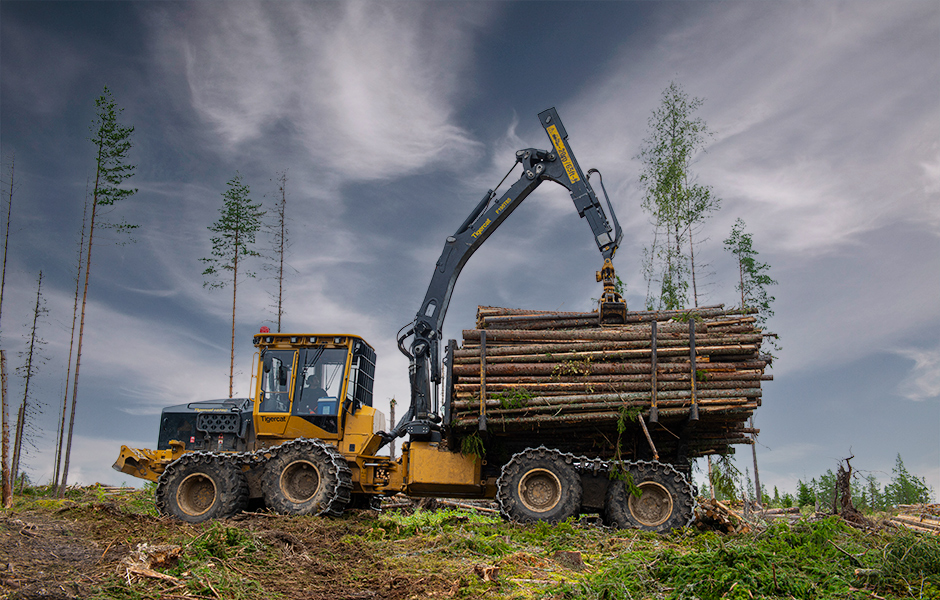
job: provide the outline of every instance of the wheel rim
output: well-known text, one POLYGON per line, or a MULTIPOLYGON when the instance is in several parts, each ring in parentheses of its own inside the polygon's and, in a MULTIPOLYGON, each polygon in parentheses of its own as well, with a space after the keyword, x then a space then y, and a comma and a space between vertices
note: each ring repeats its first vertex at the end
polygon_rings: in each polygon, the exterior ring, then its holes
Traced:
POLYGON ((304 460, 299 460, 291 463, 283 469, 280 478, 280 487, 287 499, 291 502, 297 504, 303 503, 313 498, 320 486, 320 475, 316 466, 311 462, 304 460))
POLYGON ((523 476, 518 485, 518 496, 525 507, 534 512, 545 512, 551 510, 560 502, 562 495, 562 485, 558 477, 552 472, 546 469, 532 469, 523 476))
POLYGON ((641 492, 639 497, 629 493, 628 506, 631 514, 640 524, 650 527, 655 527, 665 522, 673 512, 673 498, 669 491, 659 483, 649 481, 643 483, 638 486, 641 492))
POLYGON ((199 516, 209 511, 216 501, 217 493, 215 482, 203 473, 193 473, 185 478, 180 484, 177 490, 177 504, 184 513, 191 516, 199 516))

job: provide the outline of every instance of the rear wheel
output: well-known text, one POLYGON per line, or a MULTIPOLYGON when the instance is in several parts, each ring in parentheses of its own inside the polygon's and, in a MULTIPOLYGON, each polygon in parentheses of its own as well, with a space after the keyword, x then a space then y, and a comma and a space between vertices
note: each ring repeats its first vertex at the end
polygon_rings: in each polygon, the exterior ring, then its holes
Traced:
POLYGON ((582 495, 581 481, 570 456, 544 447, 528 449, 516 455, 505 465, 497 482, 497 498, 503 515, 512 520, 523 522, 539 521, 558 522, 579 513, 582 495))
POLYGON ((156 491, 156 506, 161 513, 187 522, 196 523, 230 516, 244 509, 248 500, 248 486, 244 474, 233 461, 224 456, 190 452, 169 465, 159 479, 156 491))
POLYGON ((605 505, 605 515, 607 523, 613 526, 624 528, 635 528, 649 531, 664 532, 690 524, 694 516, 694 498, 691 487, 685 477, 671 465, 657 462, 639 461, 624 464, 631 481, 612 481, 608 488, 605 505), (639 496, 631 492, 630 482, 637 489, 639 496))
POLYGON ((316 440, 298 440, 284 444, 278 448, 274 456, 265 463, 262 486, 266 506, 285 514, 341 515, 351 497, 351 473, 342 455, 329 445, 316 440))

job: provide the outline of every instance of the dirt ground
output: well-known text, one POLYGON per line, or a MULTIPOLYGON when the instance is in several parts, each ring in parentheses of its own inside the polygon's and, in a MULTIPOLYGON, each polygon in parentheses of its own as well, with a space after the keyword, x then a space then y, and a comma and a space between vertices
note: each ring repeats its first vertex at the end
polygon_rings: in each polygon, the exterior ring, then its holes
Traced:
MULTIPOLYGON (((244 514, 222 522, 225 529, 245 531, 246 539, 261 541, 266 556, 259 558, 249 554, 226 556, 223 550, 186 573, 165 579, 151 577, 160 598, 199 598, 186 579, 208 582, 209 598, 280 596, 290 600, 359 599, 367 598, 396 600, 414 597, 453 596, 455 582, 440 574, 425 575, 399 572, 382 557, 374 555, 374 545, 350 543, 347 538, 368 532, 367 522, 375 517, 365 512, 339 520, 244 514), (223 568, 227 574, 261 587, 252 591, 251 586, 227 592, 205 572, 223 568)), ((175 543, 180 545, 184 556, 200 535, 213 532, 212 524, 193 525, 155 516, 128 514, 109 502, 69 506, 51 510, 20 510, 0 517, 0 599, 65 599, 99 597, 129 597, 126 582, 149 579, 128 568, 140 543, 175 543)))

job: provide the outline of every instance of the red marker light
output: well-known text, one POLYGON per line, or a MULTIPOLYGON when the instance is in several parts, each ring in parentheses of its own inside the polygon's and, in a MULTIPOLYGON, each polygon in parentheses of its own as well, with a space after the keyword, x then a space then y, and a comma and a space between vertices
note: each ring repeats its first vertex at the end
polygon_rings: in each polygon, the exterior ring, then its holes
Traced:
POLYGON ((269 333, 270 331, 269 327, 265 326, 262 326, 260 329, 260 333, 269 333))

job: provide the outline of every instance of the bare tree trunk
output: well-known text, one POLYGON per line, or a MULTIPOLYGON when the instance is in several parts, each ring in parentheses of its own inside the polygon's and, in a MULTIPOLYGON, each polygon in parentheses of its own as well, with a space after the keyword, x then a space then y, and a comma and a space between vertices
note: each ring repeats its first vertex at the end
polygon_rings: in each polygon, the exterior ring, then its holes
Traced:
MULTIPOLYGON (((75 419, 83 339, 89 282, 94 230, 97 213, 97 193, 100 176, 100 168, 99 166, 96 176, 89 229, 88 243, 86 252, 84 281, 78 339, 76 354, 75 369, 73 384, 71 408, 62 476, 58 491, 58 496, 63 497, 66 489, 75 419)), ((98 163, 100 166, 101 145, 99 142, 99 154, 98 163)))
POLYGON ((693 294, 694 308, 699 306, 697 291, 697 288, 695 266, 694 249, 692 230, 691 226, 689 230, 690 252, 691 280, 692 280, 693 294))
POLYGON ((76 277, 76 285, 73 303, 73 318, 70 336, 70 346, 68 359, 66 383, 58 434, 53 484, 54 488, 58 488, 60 473, 63 457, 63 445, 65 434, 65 423, 68 406, 68 384, 71 378, 71 371, 77 319, 78 299, 81 286, 81 272, 83 264, 84 248, 84 240, 87 222, 87 211, 88 207, 86 186, 86 194, 82 228, 81 230, 76 277))
POLYGON ((4 350, 0 349, 0 394, 2 394, 2 459, 2 502, 3 508, 10 508, 12 505, 12 481, 9 462, 9 422, 8 413, 7 388, 6 355, 4 350))
POLYGON ((2 267, 2 274, 0 274, 0 313, 2 313, 2 306, 3 294, 5 287, 5 278, 8 250, 8 245, 10 229, 10 223, 12 207, 12 200, 14 189, 14 162, 15 156, 11 155, 10 172, 10 187, 8 199, 8 210, 6 218, 6 230, 4 238, 4 249, 2 267))
POLYGON ((14 450, 13 473, 15 477, 18 472, 25 432, 25 422, 29 397, 29 390, 33 372, 34 359, 36 355, 36 334, 38 321, 40 316, 42 271, 39 271, 36 301, 34 311, 34 317, 31 330, 25 369, 25 380, 23 400, 20 409, 14 450))
POLYGON ((278 281, 279 285, 277 309, 277 333, 281 332, 281 324, 283 313, 283 295, 284 273, 284 265, 286 245, 286 171, 281 174, 280 178, 279 189, 281 193, 281 202, 278 208, 278 216, 280 229, 279 236, 279 246, 278 250, 279 258, 278 281))
MULTIPOLYGON (((763 499, 760 482, 759 475, 756 451, 756 434, 752 433, 752 437, 755 441, 755 443, 751 445, 753 456, 753 462, 755 478, 755 486, 757 502, 761 505, 763 504, 763 499)), ((751 416, 749 420, 749 426, 753 431, 754 427, 753 415, 751 416)))
POLYGON ((710 496, 713 501, 716 498, 715 493, 713 473, 713 467, 711 458, 711 454, 707 458, 710 496))
POLYGON ((231 333, 230 366, 230 381, 229 398, 233 397, 234 364, 235 346, 236 305, 237 291, 237 282, 238 262, 237 245, 234 263, 233 292, 232 320, 231 333))

